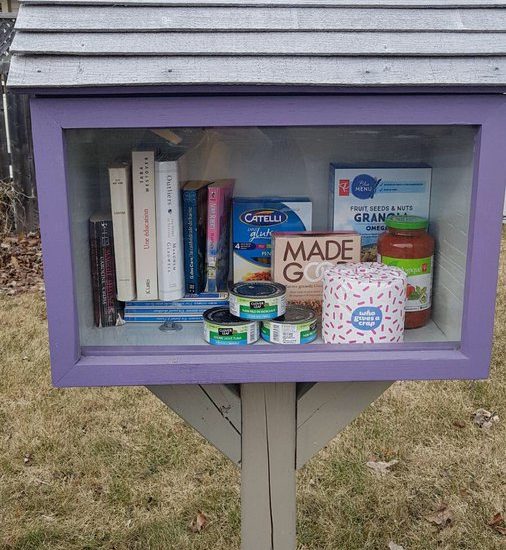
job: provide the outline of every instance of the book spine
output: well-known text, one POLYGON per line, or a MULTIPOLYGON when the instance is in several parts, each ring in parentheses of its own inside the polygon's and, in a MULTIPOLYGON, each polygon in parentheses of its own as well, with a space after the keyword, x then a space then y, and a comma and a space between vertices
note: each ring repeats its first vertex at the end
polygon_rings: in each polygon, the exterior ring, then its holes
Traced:
POLYGON ((109 168, 109 176, 113 229, 115 248, 115 260, 117 284, 118 300, 123 301, 132 300, 136 298, 135 283, 134 242, 132 220, 132 202, 131 197, 132 189, 130 171, 128 167, 109 168))
POLYGON ((90 221, 89 226, 90 259, 92 289, 93 311, 95 325, 100 328, 101 324, 100 295, 99 272, 100 268, 99 253, 98 254, 99 246, 99 242, 97 232, 97 224, 90 221))
POLYGON ((207 242, 206 238, 207 228, 207 216, 208 194, 208 187, 203 187, 197 191, 197 257, 198 259, 196 272, 198 277, 197 284, 194 293, 199 293, 204 291, 206 286, 206 250, 207 242))
POLYGON ((125 316, 125 322, 134 323, 162 323, 166 321, 183 322, 202 322, 202 315, 198 316, 163 316, 147 317, 125 316))
POLYGON ((217 257, 220 235, 220 211, 223 200, 223 190, 219 188, 210 188, 208 194, 207 238, 206 264, 207 274, 207 283, 206 290, 214 293, 217 289, 217 281, 216 277, 217 271, 217 257))
POLYGON ((159 315, 174 314, 178 315, 197 314, 201 314, 205 311, 211 307, 217 307, 215 306, 203 306, 196 308, 125 308, 125 314, 128 315, 150 314, 159 315))
POLYGON ((116 298, 116 278, 114 254, 113 235, 112 221, 108 220, 104 220, 96 222, 90 222, 90 246, 92 266, 92 277, 93 293, 94 315, 96 326, 103 327, 114 326, 121 323, 122 311, 122 307, 118 302, 116 298))
POLYGON ((132 156, 132 170, 134 233, 136 282, 137 294, 138 299, 156 299, 158 295, 157 266, 156 239, 156 224, 154 182, 154 153, 150 151, 133 151, 132 156))
POLYGON ((194 231, 194 223, 197 207, 195 191, 186 191, 183 189, 183 233, 184 255, 184 270, 185 288, 186 292, 195 293, 195 263, 194 250, 195 246, 194 231))
POLYGON ((192 308, 196 309, 206 307, 229 306, 229 300, 210 300, 208 301, 201 301, 195 302, 187 301, 180 303, 168 302, 169 306, 165 305, 163 301, 160 306, 160 304, 145 305, 139 305, 138 303, 134 302, 127 303, 126 308, 131 309, 131 308, 155 310, 160 309, 166 309, 168 308, 177 310, 183 308, 192 308))
POLYGON ((229 296, 229 292, 203 292, 205 293, 189 294, 185 294, 181 299, 173 301, 155 300, 150 301, 140 300, 129 301, 125 304, 128 306, 162 306, 160 307, 169 306, 176 306, 180 304, 195 304, 200 303, 200 301, 210 302, 219 301, 224 301, 228 302, 229 296))
POLYGON ((229 269, 229 260, 230 252, 229 248, 230 226, 230 216, 231 202, 234 185, 234 180, 224 180, 222 183, 217 185, 211 184, 208 189, 208 209, 206 265, 207 271, 207 291, 221 291, 227 288, 229 269))
POLYGON ((199 238, 203 230, 199 226, 202 222, 201 190, 183 190, 183 217, 184 239, 185 281, 185 287, 186 293, 193 294, 201 292, 204 288, 202 277, 203 265, 203 246, 205 246, 205 237, 199 238))
POLYGON ((112 221, 108 220, 100 223, 100 279, 101 295, 103 318, 103 326, 115 326, 118 312, 118 305, 116 297, 117 293, 113 238, 113 232, 112 221))
POLYGON ((181 196, 179 187, 178 168, 177 161, 161 161, 155 163, 155 182, 156 204, 157 237, 158 275, 159 296, 161 300, 175 300, 181 298, 184 294, 184 268, 181 259, 183 252, 181 221, 181 196))

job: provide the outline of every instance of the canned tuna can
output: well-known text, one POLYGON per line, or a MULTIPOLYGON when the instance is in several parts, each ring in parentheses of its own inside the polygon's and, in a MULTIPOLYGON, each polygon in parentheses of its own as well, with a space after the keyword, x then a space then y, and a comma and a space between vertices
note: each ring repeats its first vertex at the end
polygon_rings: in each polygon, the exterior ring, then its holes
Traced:
POLYGON ((262 338, 268 342, 280 344, 302 344, 309 343, 315 340, 317 336, 317 322, 315 313, 310 307, 295 305, 288 305, 284 315, 276 319, 263 321, 261 329, 262 338))
POLYGON ((203 316, 204 322, 204 339, 209 343, 215 345, 243 345, 255 343, 259 338, 259 323, 256 321, 246 321, 231 314, 228 308, 224 307, 214 307, 204 312, 203 316))
POLYGON ((284 314, 286 309, 286 287, 278 283, 266 282, 240 282, 233 285, 229 293, 229 302, 230 312, 234 315, 243 319, 260 320, 272 319, 280 316, 284 314))

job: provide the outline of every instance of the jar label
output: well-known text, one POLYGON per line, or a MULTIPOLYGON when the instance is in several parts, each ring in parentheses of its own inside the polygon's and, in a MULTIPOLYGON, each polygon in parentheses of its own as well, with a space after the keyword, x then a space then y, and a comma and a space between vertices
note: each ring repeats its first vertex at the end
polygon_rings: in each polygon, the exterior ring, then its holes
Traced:
POLYGON ((432 285, 432 276, 433 256, 424 258, 410 259, 404 259, 378 255, 378 261, 386 265, 398 267, 407 273, 407 297, 405 309, 406 312, 426 310, 431 307, 432 285))

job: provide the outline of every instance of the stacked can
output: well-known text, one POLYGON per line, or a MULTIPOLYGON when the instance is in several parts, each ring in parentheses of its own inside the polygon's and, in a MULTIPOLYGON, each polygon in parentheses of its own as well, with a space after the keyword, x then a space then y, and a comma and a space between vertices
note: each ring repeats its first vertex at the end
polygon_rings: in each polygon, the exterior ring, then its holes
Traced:
POLYGON ((250 344, 256 342, 261 334, 262 338, 268 342, 279 344, 302 344, 314 341, 317 336, 317 324, 315 312, 309 307, 298 305, 286 305, 286 287, 278 283, 266 282, 240 282, 232 286, 229 293, 229 309, 223 307, 213 308, 204 313, 204 337, 207 342, 216 345, 231 345, 250 344))
POLYGON ((237 345, 254 343, 259 339, 260 331, 260 322, 277 318, 283 315, 286 310, 286 288, 278 283, 264 282, 240 282, 233 285, 229 292, 229 308, 212 308, 204 313, 204 339, 209 343, 216 345, 237 345))
POLYGON ((285 314, 275 319, 263 321, 261 329, 261 335, 263 339, 269 342, 279 344, 300 344, 309 343, 315 340, 317 336, 317 322, 315 312, 310 308, 306 306, 296 305, 288 305, 285 314))

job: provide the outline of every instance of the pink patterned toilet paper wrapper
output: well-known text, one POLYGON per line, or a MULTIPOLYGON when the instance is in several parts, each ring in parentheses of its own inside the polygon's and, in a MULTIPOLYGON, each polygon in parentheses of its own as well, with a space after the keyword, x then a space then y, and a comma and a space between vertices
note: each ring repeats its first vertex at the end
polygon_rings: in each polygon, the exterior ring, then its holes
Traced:
POLYGON ((404 321, 407 280, 405 272, 398 268, 373 262, 350 264, 340 264, 326 271, 323 280, 322 336, 325 343, 396 343, 404 341, 404 321))

